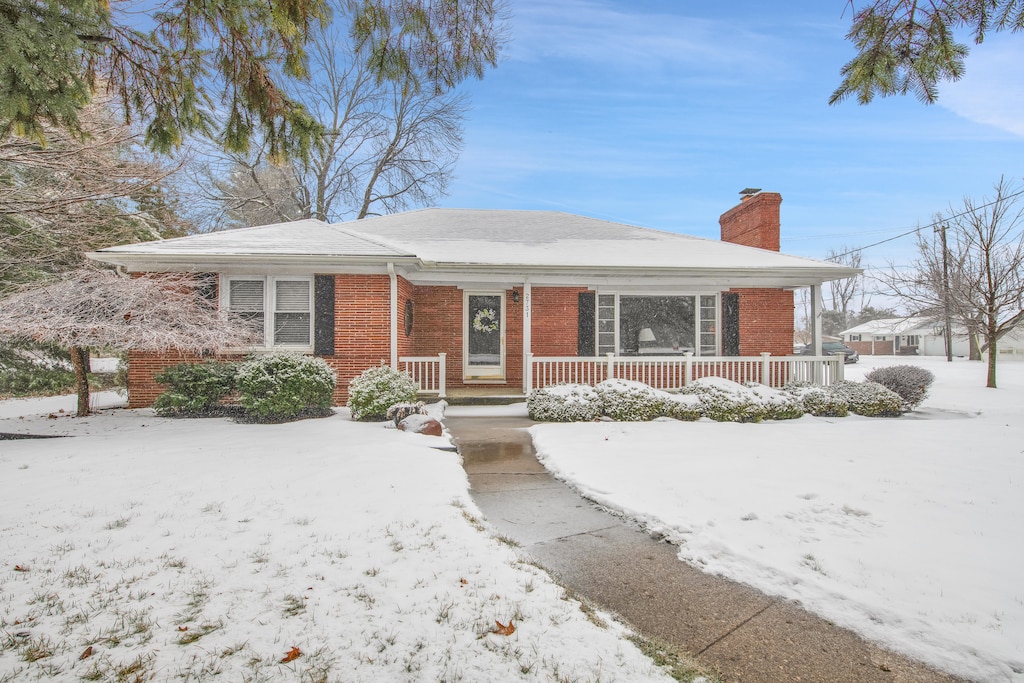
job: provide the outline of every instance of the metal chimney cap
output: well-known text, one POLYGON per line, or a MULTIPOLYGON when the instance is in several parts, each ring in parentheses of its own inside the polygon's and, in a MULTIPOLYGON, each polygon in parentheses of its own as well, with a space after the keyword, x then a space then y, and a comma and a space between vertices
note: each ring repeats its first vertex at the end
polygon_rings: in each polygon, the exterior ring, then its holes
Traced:
POLYGON ((761 188, 751 188, 747 187, 740 191, 739 194, 746 196, 750 196, 756 194, 761 191, 761 188))

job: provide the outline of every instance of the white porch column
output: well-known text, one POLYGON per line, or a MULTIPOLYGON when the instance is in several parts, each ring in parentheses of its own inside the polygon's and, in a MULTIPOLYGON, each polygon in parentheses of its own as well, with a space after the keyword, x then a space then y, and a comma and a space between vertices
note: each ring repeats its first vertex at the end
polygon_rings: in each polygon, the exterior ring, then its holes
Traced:
POLYGON ((530 280, 526 277, 523 282, 522 311, 523 329, 522 333, 523 355, 523 386, 524 394, 528 394, 532 389, 532 290, 530 280))
MULTIPOLYGON (((822 310, 823 306, 822 297, 822 284, 810 285, 811 311, 811 331, 813 356, 818 357, 822 355, 822 310)), ((814 362, 813 379, 814 383, 819 385, 823 383, 823 369, 820 363, 814 362)))
POLYGON ((398 298, 397 277, 393 263, 389 262, 387 268, 390 280, 390 364, 392 368, 398 369, 398 298))

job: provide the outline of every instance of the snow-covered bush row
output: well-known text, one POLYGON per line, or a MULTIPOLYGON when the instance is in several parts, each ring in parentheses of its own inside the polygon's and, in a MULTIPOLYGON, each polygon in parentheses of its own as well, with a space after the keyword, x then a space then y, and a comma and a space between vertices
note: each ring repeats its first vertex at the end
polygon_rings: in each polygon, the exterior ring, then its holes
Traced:
POLYGON ((804 412, 819 417, 846 417, 849 413, 849 405, 845 398, 820 388, 811 388, 794 397, 800 400, 804 412))
POLYGON ((535 390, 527 397, 527 407, 530 418, 536 421, 561 422, 592 421, 601 415, 601 397, 593 388, 587 385, 565 384, 567 385, 557 385, 535 390))
POLYGON ((388 411, 392 406, 402 403, 411 403, 415 400, 417 392, 416 384, 408 374, 383 364, 379 366, 368 369, 350 381, 349 388, 349 399, 347 405, 351 412, 352 419, 362 421, 386 421, 388 411))
POLYGON ((750 388, 723 378, 715 377, 705 377, 696 380, 682 389, 681 394, 695 395, 700 399, 701 411, 703 416, 719 422, 759 422, 766 417, 767 411, 760 397, 750 388))
POLYGON ((909 410, 913 410, 926 398, 931 385, 934 380, 934 375, 931 371, 917 366, 907 365, 898 365, 874 369, 865 376, 866 381, 878 383, 899 395, 909 410))
POLYGON ((202 363, 184 363, 166 368, 155 376, 156 381, 169 387, 155 399, 153 406, 157 414, 164 417, 181 416, 197 416, 213 412, 223 399, 229 395, 235 388, 238 364, 231 362, 206 362, 202 363))
POLYGON ((252 356, 239 366, 236 381, 240 402, 245 409, 247 419, 264 422, 278 422, 296 419, 302 416, 322 415, 328 413, 333 401, 333 395, 336 384, 336 375, 323 359, 293 353, 280 352, 252 356))
POLYGON ((749 381, 745 386, 756 395, 761 402, 765 412, 764 419, 775 420, 797 419, 807 412, 800 399, 788 392, 749 381))
POLYGON ((722 378, 708 377, 696 380, 675 394, 656 390, 642 383, 618 379, 607 380, 592 388, 586 385, 559 385, 536 390, 526 399, 530 418, 539 421, 564 422, 593 420, 603 415, 617 421, 647 421, 662 417, 692 421, 702 417, 725 422, 757 422, 767 419, 773 420, 796 419, 807 413, 817 416, 842 417, 852 412, 865 416, 899 416, 903 411, 903 401, 897 394, 874 382, 844 382, 825 388, 804 383, 791 383, 781 390, 754 383, 743 385, 722 378))
POLYGON ((649 421, 664 415, 665 392, 658 391, 643 383, 621 379, 610 379, 597 384, 596 391, 600 397, 601 412, 615 421, 649 421))
POLYGON ((899 395, 881 385, 874 382, 861 382, 843 381, 829 387, 830 393, 845 400, 851 412, 859 415, 871 417, 893 417, 901 415, 904 411, 903 401, 899 395))

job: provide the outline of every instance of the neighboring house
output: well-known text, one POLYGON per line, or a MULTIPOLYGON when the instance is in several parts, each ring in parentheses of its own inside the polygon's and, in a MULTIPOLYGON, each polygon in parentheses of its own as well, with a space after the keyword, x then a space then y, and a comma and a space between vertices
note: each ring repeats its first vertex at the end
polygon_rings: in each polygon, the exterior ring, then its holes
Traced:
MULTIPOLYGON (((264 322, 264 349, 281 348, 322 356, 338 373, 337 404, 346 401, 348 382, 362 371, 383 362, 409 369, 425 388, 438 388, 429 372, 440 372, 448 390, 472 387, 519 393, 533 386, 568 379, 576 380, 610 356, 690 359, 687 366, 701 360, 706 375, 713 357, 791 354, 794 322, 793 288, 811 286, 820 294, 821 283, 860 273, 848 266, 779 254, 780 194, 760 193, 748 197, 721 217, 721 242, 557 212, 454 209, 427 209, 337 224, 306 220, 103 249, 88 256, 135 273, 179 271, 218 273, 220 305, 264 322), (548 358, 577 359, 573 376, 544 374, 555 368, 548 358)), ((162 368, 190 357, 132 352, 129 361, 130 406, 148 405, 162 389, 152 377, 162 368)))
MULTIPOLYGON (((915 355, 946 356, 943 322, 930 317, 917 317, 889 318, 870 321, 846 330, 840 333, 842 341, 862 355, 915 355)), ((952 339, 954 356, 969 356, 969 342, 966 332, 961 326, 954 325, 952 339)))

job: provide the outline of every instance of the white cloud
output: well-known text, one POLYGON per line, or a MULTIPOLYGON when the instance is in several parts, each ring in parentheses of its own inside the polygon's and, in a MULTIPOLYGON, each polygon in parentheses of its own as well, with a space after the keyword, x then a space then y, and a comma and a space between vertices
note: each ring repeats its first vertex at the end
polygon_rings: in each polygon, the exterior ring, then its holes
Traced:
POLYGON ((1024 137, 1024 82, 1020 78, 1020 65, 1024 63, 1024 41, 1020 36, 1000 35, 988 38, 982 45, 974 46, 966 63, 966 73, 960 81, 944 85, 940 89, 939 104, 963 118, 1010 132, 1017 136, 1024 137))
POLYGON ((724 68, 765 73, 779 66, 781 61, 773 55, 781 48, 778 40, 742 28, 737 22, 715 21, 674 13, 643 12, 641 7, 630 5, 621 10, 608 3, 592 0, 562 0, 555 2, 522 2, 515 8, 514 27, 515 38, 510 52, 513 59, 537 62, 552 57, 640 71, 684 65, 689 69, 704 73, 724 68))

